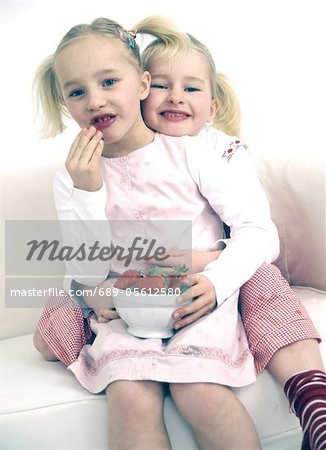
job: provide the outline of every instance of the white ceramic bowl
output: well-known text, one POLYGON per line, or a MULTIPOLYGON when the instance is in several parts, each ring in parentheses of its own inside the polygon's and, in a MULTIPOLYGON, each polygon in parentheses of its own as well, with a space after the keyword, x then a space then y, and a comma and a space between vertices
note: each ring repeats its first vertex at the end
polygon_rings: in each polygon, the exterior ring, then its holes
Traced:
POLYGON ((129 290, 119 290, 112 298, 115 307, 121 318, 128 326, 127 330, 131 334, 138 337, 147 338, 166 338, 171 337, 174 333, 173 327, 174 321, 171 316, 174 310, 188 303, 177 303, 176 300, 179 295, 155 295, 136 293, 129 290))

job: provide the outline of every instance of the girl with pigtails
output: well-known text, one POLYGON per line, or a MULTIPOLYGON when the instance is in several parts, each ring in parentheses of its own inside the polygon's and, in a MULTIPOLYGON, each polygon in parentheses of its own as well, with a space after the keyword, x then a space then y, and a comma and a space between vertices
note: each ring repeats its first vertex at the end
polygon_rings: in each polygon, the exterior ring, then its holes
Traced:
MULTIPOLYGON (((165 342, 160 339, 142 339, 129 335, 125 324, 118 318, 104 323, 94 321, 92 327, 96 334, 94 342, 83 347, 77 359, 68 366, 81 384, 91 392, 106 391, 109 405, 109 448, 171 448, 163 420, 162 409, 164 395, 163 384, 167 383, 176 406, 189 423, 201 448, 260 448, 258 437, 250 417, 228 386, 241 386, 255 382, 255 369, 237 309, 238 289, 264 261, 278 250, 277 233, 270 217, 268 204, 256 175, 249 163, 246 150, 239 149, 248 169, 241 171, 243 184, 254 190, 248 196, 259 209, 258 213, 235 196, 229 196, 229 189, 238 179, 238 172, 232 170, 213 148, 196 138, 174 138, 155 133, 144 124, 139 103, 149 94, 150 74, 143 71, 138 48, 133 36, 116 23, 107 19, 97 19, 91 24, 74 27, 63 39, 55 52, 40 68, 36 76, 36 86, 51 134, 62 131, 62 114, 67 111, 81 128, 68 153, 65 168, 58 173, 54 182, 55 203, 60 221, 97 221, 134 220, 138 221, 155 219, 186 220, 192 221, 193 245, 205 251, 223 236, 222 219, 230 223, 239 243, 223 250, 225 262, 219 258, 215 269, 193 275, 192 296, 217 299, 218 305, 211 314, 181 330, 165 342), (225 272, 232 262, 239 266, 232 281, 226 279, 225 272), (255 250, 244 251, 250 240, 256 241, 255 250), (175 205, 182 200, 182 210, 177 212, 175 205), (160 188, 158 197, 152 194, 156 187, 160 188), (186 184, 189 188, 181 193, 179 188, 186 184)), ((170 42, 169 26, 157 19, 148 19, 137 30, 170 42)), ((78 282, 92 287, 90 273, 93 269, 84 261, 76 269, 78 282)), ((95 283, 107 283, 106 278, 112 271, 109 261, 101 261, 98 267, 103 279, 95 283)), ((35 334, 35 343, 40 350, 46 341, 39 332, 35 334)), ((182 45, 183 38, 181 34, 176 41, 182 45)), ((67 273, 71 276, 71 266, 67 263, 67 273)), ((112 299, 108 298, 108 306, 112 306, 112 299)))
MULTIPOLYGON (((254 357, 256 372, 260 373, 266 367, 271 374, 284 388, 284 392, 292 409, 298 417, 304 433, 302 445, 302 449, 317 449, 326 447, 326 423, 324 419, 326 412, 326 376, 318 344, 320 337, 300 300, 275 265, 264 263, 248 281, 241 287, 239 302, 241 313, 251 352, 254 357)), ((142 109, 145 121, 149 127, 164 134, 176 136, 191 135, 199 135, 221 152, 222 158, 226 158, 229 164, 233 164, 234 146, 226 150, 221 145, 225 134, 233 136, 229 141, 236 142, 240 133, 241 117, 239 103, 231 84, 227 77, 221 72, 217 72, 213 58, 208 48, 194 37, 188 34, 187 51, 181 50, 177 57, 174 51, 169 55, 165 44, 158 40, 152 41, 142 53, 143 67, 151 73, 151 87, 149 95, 143 102, 142 109)), ((198 299, 189 307, 184 307, 175 313, 176 327, 183 327, 205 314, 212 306, 202 299, 198 299)), ((201 272, 209 261, 217 257, 216 252, 196 253, 192 268, 201 272)), ((179 258, 175 257, 169 260, 165 264, 177 264, 179 258)))
MULTIPOLYGON (((163 383, 168 383, 175 403, 192 427, 201 448, 259 448, 258 439, 249 417, 227 386, 244 385, 254 381, 254 368, 236 306, 239 288, 247 282, 264 263, 271 262, 277 255, 278 241, 264 194, 250 163, 245 145, 238 139, 222 133, 215 135, 208 126, 202 131, 203 125, 218 113, 220 96, 212 92, 208 69, 201 88, 213 101, 202 107, 207 114, 200 126, 178 131, 174 127, 170 133, 156 126, 147 113, 153 90, 169 91, 165 83, 151 81, 148 72, 143 71, 135 38, 135 30, 128 32, 115 22, 99 18, 91 24, 74 27, 62 40, 53 56, 47 59, 37 73, 36 84, 50 134, 54 135, 63 130, 62 115, 67 111, 82 129, 69 151, 65 169, 57 175, 54 188, 59 220, 120 220, 114 204, 132 188, 140 216, 148 220, 164 206, 164 216, 173 219, 191 218, 194 230, 200 232, 203 223, 210 225, 205 242, 193 242, 198 269, 192 276, 192 288, 183 295, 195 297, 190 310, 182 307, 177 313, 176 328, 182 328, 163 347, 159 339, 152 343, 129 336, 123 322, 118 318, 109 297, 105 306, 98 309, 91 298, 84 299, 87 306, 95 311, 98 321, 92 326, 88 316, 73 304, 74 298, 52 299, 53 306, 44 311, 35 335, 35 345, 47 359, 62 359, 88 391, 97 392, 106 389, 112 414, 109 418, 110 445, 135 448, 135 442, 130 436, 139 435, 139 449, 143 446, 140 428, 146 427, 146 443, 150 439, 153 448, 171 448, 162 418, 163 383), (173 183, 173 195, 151 203, 150 188, 155 183, 169 191, 173 183), (120 176, 122 165, 133 180, 147 181, 123 186, 113 182, 115 176, 120 176), (80 342, 71 349, 64 333, 77 335, 80 342), (222 220, 231 227, 231 240, 224 242, 222 220), (183 210, 176 213, 174 204, 182 194, 183 210), (94 330, 97 334, 93 344, 84 346, 94 330), (147 127, 141 116, 140 101, 142 101, 147 127), (190 189, 188 197, 181 189, 186 183, 190 189), (147 418, 147 423, 138 423, 139 414, 147 418), (199 134, 199 138, 181 137, 185 134, 194 135, 199 134), (196 346, 196 356, 186 350, 196 346), (118 353, 122 343, 127 352, 118 353), (166 177, 172 170, 176 178, 166 177), (234 425, 240 432, 233 436, 234 425), (148 408, 152 414, 142 415, 148 408), (220 252, 218 245, 226 247, 220 252), (144 172, 146 165, 151 171, 144 172)), ((163 20, 149 18, 136 27, 138 32, 154 36, 161 45, 159 63, 190 53, 189 36, 183 35, 163 20)), ((155 113, 174 125, 181 124, 191 111, 172 109, 155 113)), ((102 284, 112 269, 106 261, 102 268, 102 284)), ((86 266, 77 281, 90 285, 86 266)), ((189 92, 199 92, 200 88, 191 86, 189 92)))

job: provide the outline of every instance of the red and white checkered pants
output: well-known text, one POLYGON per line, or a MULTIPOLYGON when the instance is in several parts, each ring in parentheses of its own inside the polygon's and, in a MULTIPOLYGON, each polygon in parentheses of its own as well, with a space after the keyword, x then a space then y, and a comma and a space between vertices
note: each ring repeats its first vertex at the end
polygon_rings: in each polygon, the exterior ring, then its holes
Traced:
MULTIPOLYGON (((294 342, 306 339, 321 339, 300 300, 275 266, 270 264, 263 264, 246 284, 240 289, 240 308, 244 326, 248 338, 249 346, 254 357, 257 374, 263 370, 275 352, 281 348, 294 342)), ((38 326, 40 333, 54 355, 68 366, 77 359, 79 353, 83 346, 94 338, 90 326, 90 317, 84 318, 82 310, 67 296, 50 298, 47 306, 42 313, 38 326)))
POLYGON ((84 345, 91 341, 94 336, 90 326, 90 316, 83 318, 83 310, 67 295, 62 296, 54 296, 49 298, 46 308, 43 311, 38 323, 38 328, 41 335, 53 354, 61 361, 68 366, 77 359, 80 352, 84 345))
POLYGON ((292 289, 277 267, 271 264, 263 264, 256 272, 250 280, 241 287, 240 292, 240 310, 249 345, 250 350, 254 358, 257 373, 261 372, 266 366, 275 352, 281 348, 292 343, 305 339, 317 339, 319 342, 321 339, 300 299, 292 289))

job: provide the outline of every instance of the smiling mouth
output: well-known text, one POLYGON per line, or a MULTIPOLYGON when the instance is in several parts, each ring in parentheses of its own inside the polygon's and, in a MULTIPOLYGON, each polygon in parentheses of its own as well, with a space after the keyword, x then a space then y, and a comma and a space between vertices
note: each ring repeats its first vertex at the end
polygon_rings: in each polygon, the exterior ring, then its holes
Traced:
POLYGON ((160 115, 169 120, 173 121, 177 121, 184 120, 189 117, 190 117, 190 115, 184 112, 170 111, 163 111, 160 115))

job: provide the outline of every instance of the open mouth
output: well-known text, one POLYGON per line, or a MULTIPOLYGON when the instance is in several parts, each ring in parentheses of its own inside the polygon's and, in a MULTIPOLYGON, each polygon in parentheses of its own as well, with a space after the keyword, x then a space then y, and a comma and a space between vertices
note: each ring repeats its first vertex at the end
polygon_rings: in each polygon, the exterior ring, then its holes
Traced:
POLYGON ((165 119, 173 121, 179 121, 187 119, 190 115, 184 112, 176 111, 164 111, 159 114, 165 118, 165 119))
POLYGON ((113 115, 107 114, 108 115, 103 115, 94 117, 91 121, 91 125, 98 129, 102 129, 112 124, 117 116, 113 115))

